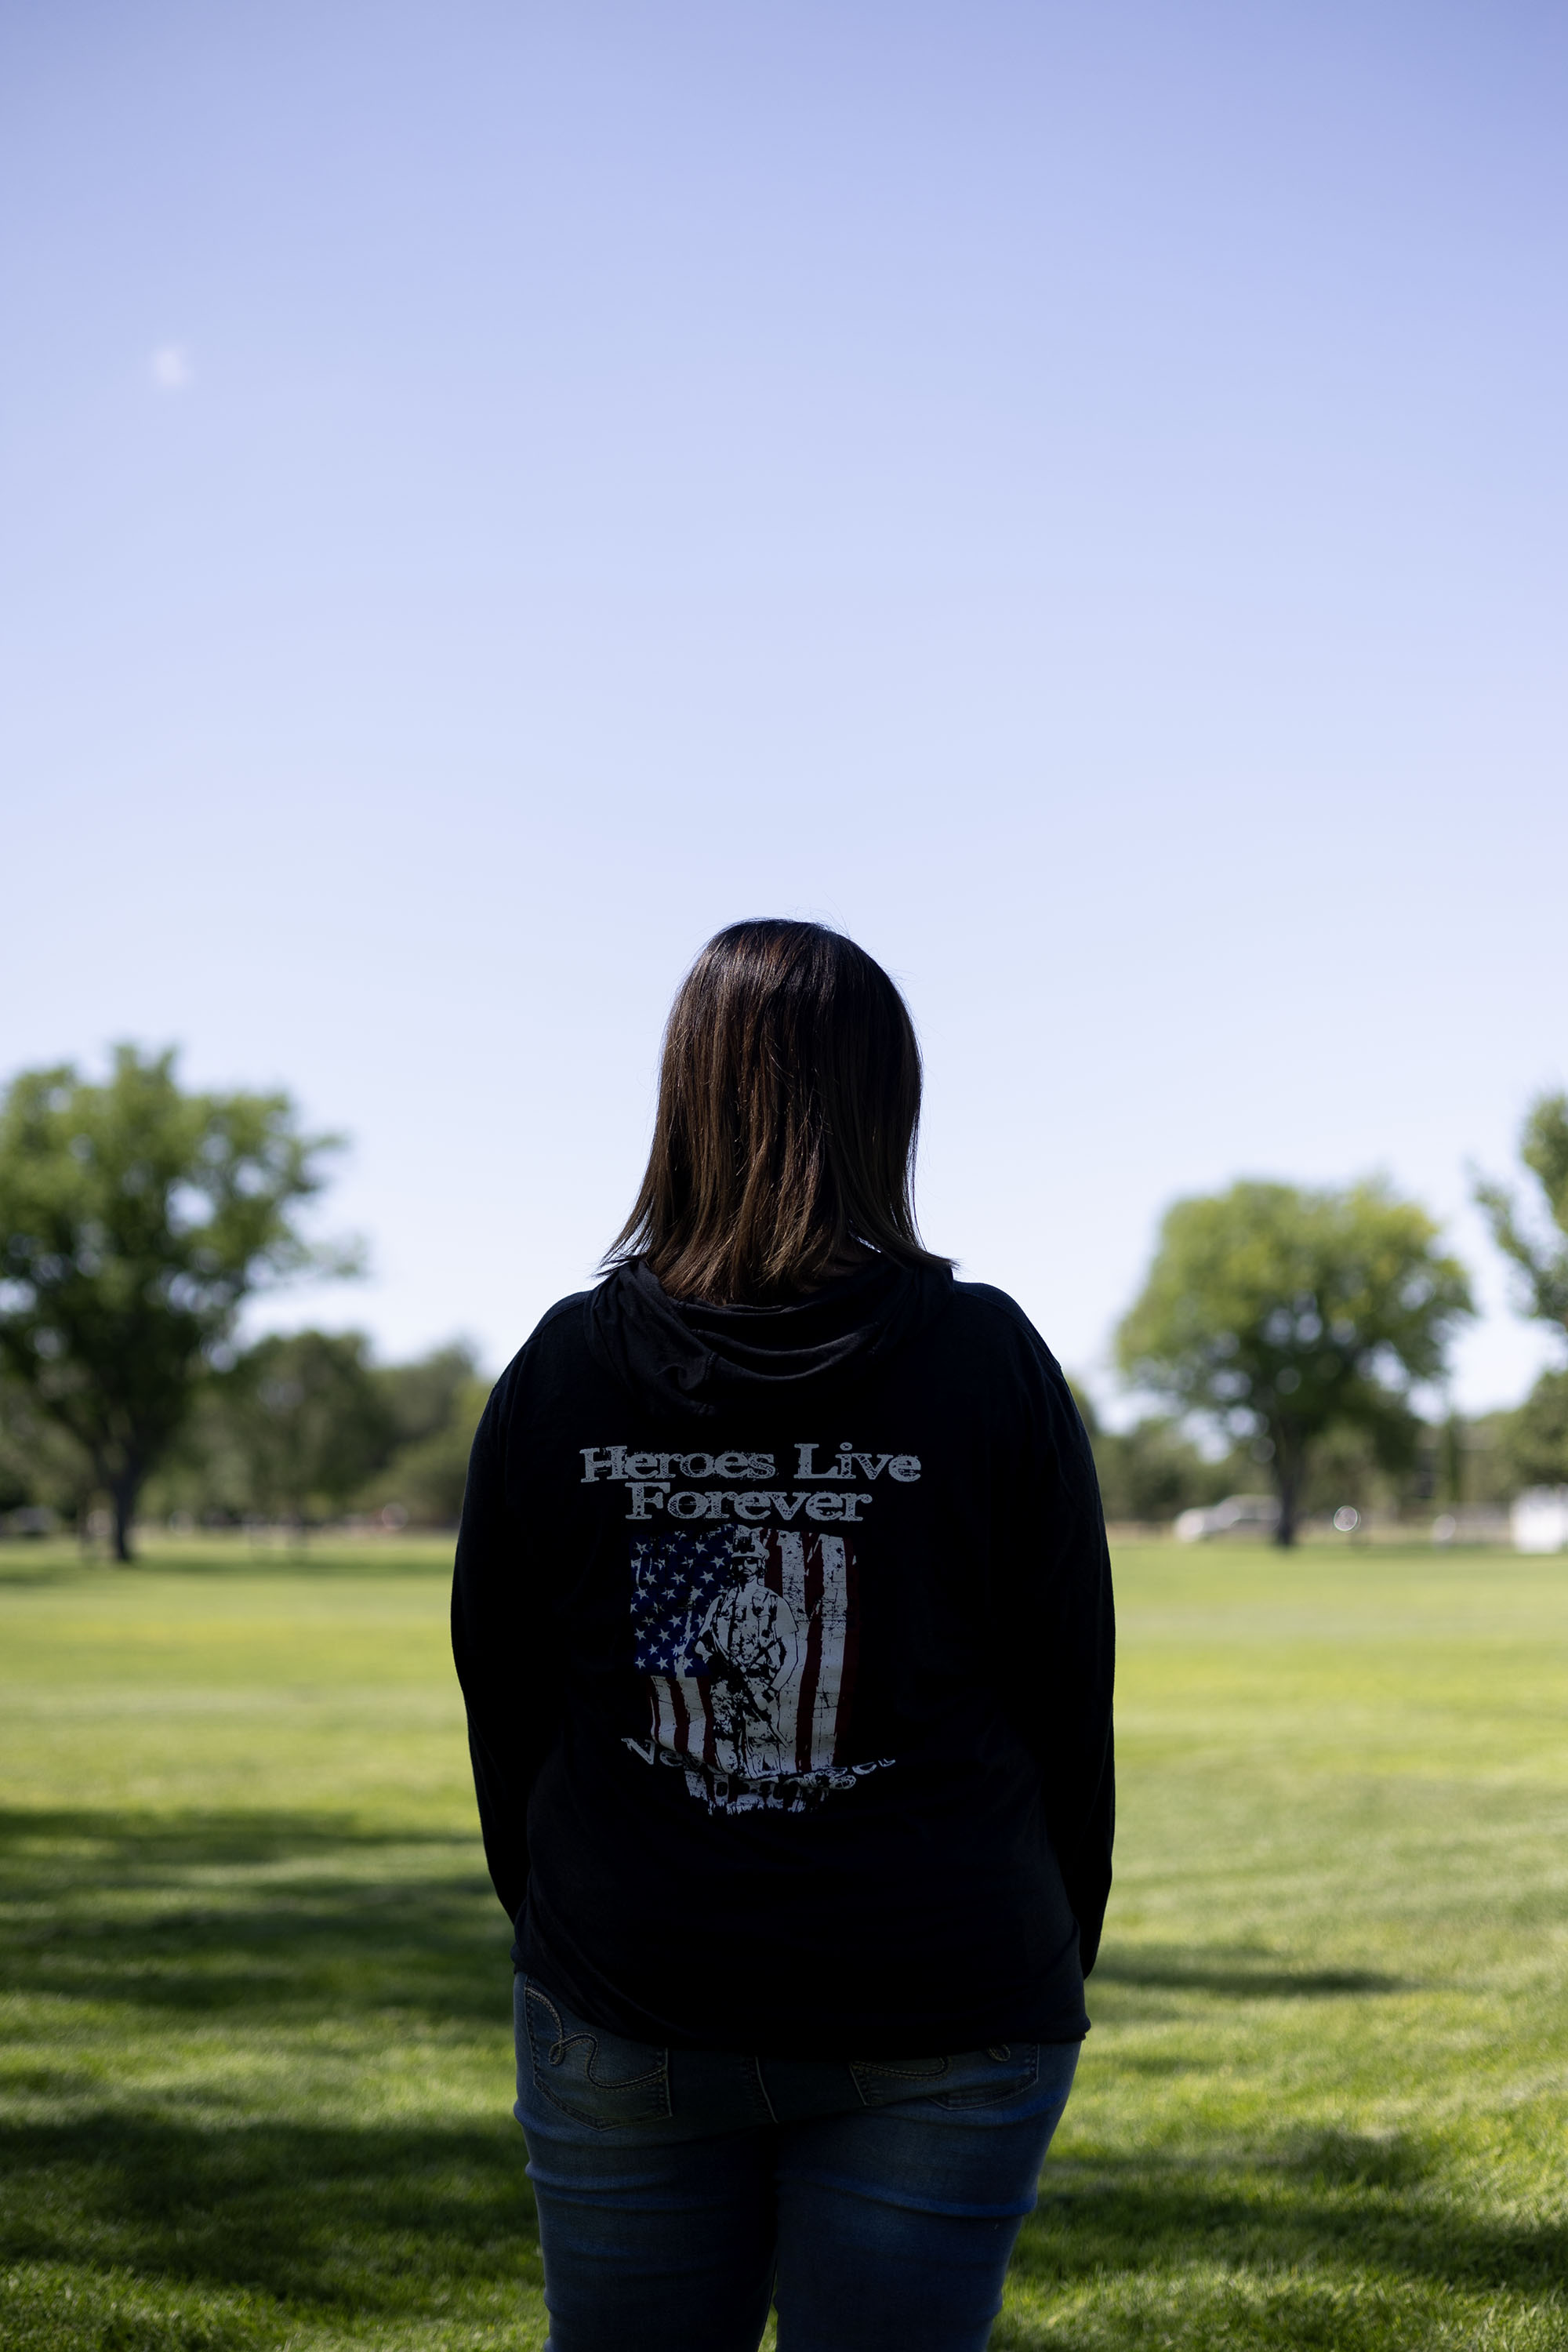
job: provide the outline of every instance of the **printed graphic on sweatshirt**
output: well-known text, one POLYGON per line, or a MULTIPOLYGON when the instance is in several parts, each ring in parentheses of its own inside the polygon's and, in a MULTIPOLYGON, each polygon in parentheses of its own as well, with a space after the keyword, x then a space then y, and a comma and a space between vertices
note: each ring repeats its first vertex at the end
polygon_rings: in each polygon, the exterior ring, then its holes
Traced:
POLYGON ((650 1743, 627 1742, 647 1759, 683 1769, 692 1793, 713 1811, 804 1810, 880 1766, 840 1764, 837 1753, 847 1735, 857 1662, 858 1601, 854 1549, 846 1537, 788 1528, 733 1527, 635 1538, 632 1548, 634 1656, 650 1694, 650 1743))
POLYGON ((918 1455, 873 1450, 858 1451, 847 1440, 820 1462, 816 1444, 801 1442, 789 1450, 793 1460, 764 1452, 726 1451, 659 1452, 613 1445, 582 1447, 583 1485, 594 1486, 603 1480, 625 1491, 628 1520, 716 1521, 754 1526, 769 1521, 859 1524, 878 1499, 879 1491, 919 1482, 922 1468, 918 1455))

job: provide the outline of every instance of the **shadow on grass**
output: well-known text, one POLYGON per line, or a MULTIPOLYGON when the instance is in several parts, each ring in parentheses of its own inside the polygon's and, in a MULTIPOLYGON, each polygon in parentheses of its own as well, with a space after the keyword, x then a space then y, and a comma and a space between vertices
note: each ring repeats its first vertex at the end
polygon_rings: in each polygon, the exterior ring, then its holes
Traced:
POLYGON ((1096 1963, 1094 1984, 1110 1983, 1145 1990, 1208 1992, 1232 2000, 1384 1995, 1415 1990, 1408 1980, 1367 1969, 1294 1969, 1260 1956, 1213 1948, 1196 1957, 1179 1948, 1144 1946, 1131 1949, 1104 1949, 1096 1963))
POLYGON ((1198 2262, 1275 2274, 1314 2264, 1476 2292, 1551 2290, 1568 2274, 1568 2224, 1484 2218, 1454 2204, 1430 2179, 1435 2167, 1418 2141, 1335 2132, 1302 2138, 1246 2170, 1163 2155, 1096 2161, 1052 2159, 1045 2172, 1040 2207, 1024 2230, 1016 2258, 1020 2274, 1041 2284, 1076 2284, 1104 2272, 1173 2272, 1198 2262))
POLYGON ((250 2289, 299 2307, 380 2314, 430 2311, 488 2284, 538 2284, 537 2236, 521 2137, 513 2125, 490 2130, 385 2126, 331 2129, 273 2124, 207 2127, 114 2112, 67 2125, 0 2127, 0 2260, 81 2263, 206 2287, 250 2289))
MULTIPOLYGON (((82 1809, 0 1815, 0 1873, 18 1905, 0 1969, 9 1988, 54 1995, 63 2024, 58 2043, 19 2054, 7 2088, 55 2112, 18 2116, 0 2129, 0 2259, 262 2295, 295 2313, 447 2315, 537 2287, 540 2274, 521 2137, 505 2116, 500 2080, 495 2124, 310 2121, 308 2055, 300 2095, 307 2116, 191 2116, 174 2098, 158 2107, 104 2100, 103 2068, 116 2062, 112 2015, 72 2045, 71 2003, 117 2003, 174 2034, 236 2015, 233 2038, 215 2037, 215 2065, 268 2021, 330 2042, 401 2010, 412 2026, 481 2025, 502 2043, 507 2011, 506 1930, 469 1841, 318 1812, 214 1811, 160 1816, 82 1809)), ((1085 2285, 1106 2273, 1167 2274, 1203 2260, 1271 2277, 1305 2263, 1481 2293, 1550 2288, 1568 2272, 1568 2229, 1467 2212, 1447 2196, 1420 2138, 1326 2133, 1280 2141, 1272 2153, 1206 2163, 1158 2150, 1129 2158, 1053 2160, 1016 2257, 1023 2278, 1085 2285)), ((1107 1957, 1106 1975, 1128 1987, 1192 1988, 1236 1998, 1384 1992, 1395 1982, 1364 1971, 1292 1971, 1243 1952, 1185 1956, 1147 1949, 1107 1957)))
MULTIPOLYGON (((0 2256, 10 2261, 88 2263, 192 2285, 260 2292, 295 2309, 417 2314, 503 2285, 538 2284, 537 2242, 520 2137, 515 2131, 387 2126, 316 2129, 294 2125, 204 2126, 124 2113, 0 2131, 0 2175, 12 2183, 0 2211, 0 2256)), ((1568 2270, 1568 2228, 1479 2219, 1424 2190, 1424 2159, 1379 2143, 1358 2153, 1342 2142, 1327 2152, 1309 2147, 1244 2179, 1165 2158, 1050 2166, 1040 2210, 1026 2227, 1016 2260, 1022 2281, 1067 2287, 1105 2275, 1175 2273, 1197 2262, 1272 2277, 1304 2265, 1482 2294, 1551 2290, 1568 2270)))
POLYGON ((5 1897, 0 1990, 45 1998, 46 2039, 17 2047, 0 2074, 12 2118, 0 2126, 0 2258, 47 2282, 32 2334, 6 2305, 0 2339, 46 2347, 274 2343, 291 2315, 483 2315, 509 2325, 541 2284, 521 2137, 508 2116, 509 1932, 479 1861, 477 1840, 329 1813, 258 1809, 152 1813, 78 1808, 0 1813, 0 1886, 5 1897), (420 2096, 439 2095, 439 2040, 455 2032, 472 2053, 476 2027, 495 2046, 495 2123, 316 2123, 310 2119, 317 2053, 341 2069, 346 2053, 434 2037, 420 2096), (105 2095, 126 2063, 161 2065, 175 2056, 174 2087, 154 2105, 105 2095), (294 2112, 235 2112, 251 2054, 261 2049, 294 2112), (92 2316, 116 2279, 127 2284, 129 2315, 92 2316), (215 2121, 188 2112, 205 2097, 207 2052, 222 2112, 215 2121), (245 2305, 232 2326, 216 2305, 177 2304, 218 2292, 245 2305), (177 2303, 148 2318, 137 2298, 168 2292, 177 2303))
POLYGON ((145 1815, 79 1809, 0 1811, 0 1888, 19 1908, 0 1951, 0 1989, 199 2016, 241 2011, 249 2023, 346 2020, 369 2010, 414 2009, 437 2021, 498 2024, 509 2015, 508 1933, 473 1838, 374 1825, 325 1812, 221 1811, 145 1815))

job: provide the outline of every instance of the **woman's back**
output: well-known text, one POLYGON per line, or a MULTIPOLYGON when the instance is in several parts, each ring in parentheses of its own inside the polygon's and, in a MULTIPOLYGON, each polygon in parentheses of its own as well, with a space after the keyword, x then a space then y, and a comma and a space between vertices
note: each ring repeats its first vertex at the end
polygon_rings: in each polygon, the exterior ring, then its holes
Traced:
POLYGON ((616 2030, 661 2041, 874 2054, 1083 2033, 1079 1932, 1091 1959, 1109 1882, 1110 1583, 1092 1466, 1059 1370, 1012 1301, 931 1267, 871 1264, 802 1304, 768 1309, 681 1308, 638 1266, 555 1308, 498 1386, 477 1445, 455 1587, 456 1646, 483 1754, 480 1795, 490 1862, 519 1923, 519 1960, 616 2030))

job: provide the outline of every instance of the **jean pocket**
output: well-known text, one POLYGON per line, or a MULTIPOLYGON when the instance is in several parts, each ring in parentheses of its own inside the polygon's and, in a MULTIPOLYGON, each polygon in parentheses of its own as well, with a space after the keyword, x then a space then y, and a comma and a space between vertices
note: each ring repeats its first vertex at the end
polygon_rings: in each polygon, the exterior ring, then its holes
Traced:
POLYGON ((852 2062, 850 2070, 858 2094, 866 2106, 882 2106, 915 2099, 932 2099, 948 2109, 984 2105, 1013 2098, 1033 2087, 1038 2077, 1039 2056, 1037 2044, 1015 2042, 937 2058, 852 2062))
POLYGON ((575 2120, 602 2129, 668 2118, 670 2111, 668 2051, 606 2032, 574 2016, 531 1979, 524 1979, 521 1989, 532 2079, 538 2093, 575 2120))

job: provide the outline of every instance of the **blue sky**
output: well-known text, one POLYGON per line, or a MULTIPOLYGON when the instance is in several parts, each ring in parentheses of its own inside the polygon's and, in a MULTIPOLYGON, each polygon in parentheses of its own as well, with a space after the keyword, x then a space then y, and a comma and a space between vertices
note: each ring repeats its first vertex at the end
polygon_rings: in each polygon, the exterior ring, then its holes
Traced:
POLYGON ((928 1055, 921 1212, 930 1241, 1015 1291, 1068 1363, 1096 1375, 1171 1197, 1256 1172, 1327 1182, 1380 1168, 1445 1217, 1489 1307, 1459 1353, 1458 1396, 1473 1408, 1515 1397, 1552 1348, 1517 1319, 1467 1198, 1466 1163, 1505 1169, 1531 1093, 1568 1080, 1564 622, 1568 617, 1567 17, 1548 6, 867 5, 100 5, 0 13, 0 279, 8 356, 0 399, 0 1067, 99 1055, 112 1037, 181 1043, 192 1079, 289 1085, 313 1120, 353 1136, 325 1223, 371 1236, 370 1282, 274 1302, 267 1319, 359 1322, 398 1352, 464 1330, 499 1364, 552 1297, 584 1282, 636 1188, 667 1001, 702 938, 743 913, 805 912, 850 929, 905 984, 928 1055))

